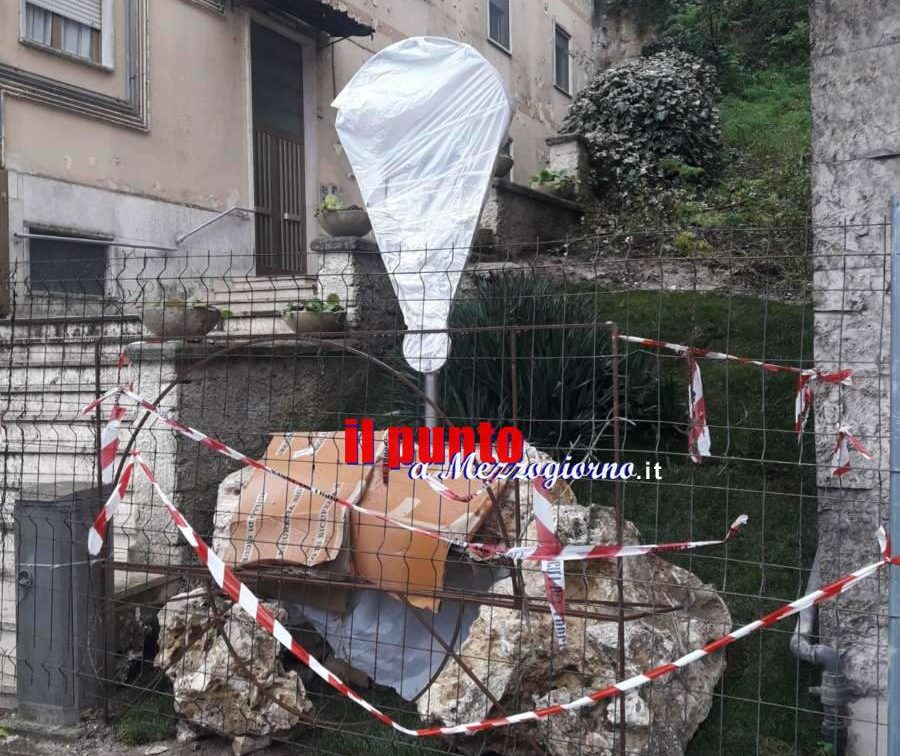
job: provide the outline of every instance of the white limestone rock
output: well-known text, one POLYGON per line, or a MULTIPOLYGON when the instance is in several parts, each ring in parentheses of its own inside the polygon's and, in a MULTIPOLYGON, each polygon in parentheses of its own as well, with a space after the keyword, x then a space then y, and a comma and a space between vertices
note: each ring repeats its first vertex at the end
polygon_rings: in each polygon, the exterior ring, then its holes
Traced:
MULTIPOLYGON (((280 706, 249 679, 248 673, 272 695, 295 710, 306 713, 314 708, 307 698, 304 686, 296 671, 285 671, 280 656, 280 645, 236 605, 229 606, 223 617, 223 630, 243 665, 236 662, 219 630, 207 624, 213 616, 208 593, 204 587, 171 599, 160 612, 160 648, 155 661, 157 667, 164 668, 173 685, 176 709, 194 727, 213 731, 234 738, 239 736, 266 737, 294 730, 301 722, 300 717, 280 706), (185 647, 196 639, 185 653, 185 647)), ((284 611, 269 606, 277 618, 284 620, 284 611)))
MULTIPOLYGON (((572 700, 617 681, 617 623, 566 617, 569 646, 561 651, 555 645, 549 615, 483 606, 462 646, 460 655, 510 714, 572 700)), ((625 559, 625 601, 682 606, 675 612, 631 621, 625 624, 626 676, 630 677, 689 652, 731 629, 731 616, 717 592, 689 572, 653 556, 625 559)), ((726 666, 723 654, 715 654, 625 696, 628 753, 679 756, 710 710, 715 686, 726 666)), ((612 698, 577 714, 552 717, 539 724, 515 725, 530 730, 531 738, 516 734, 517 753, 532 753, 535 743, 552 755, 612 753, 618 718, 618 701, 612 698)), ((483 719, 503 713, 452 659, 417 705, 422 720, 450 725, 483 719)), ((589 509, 571 502, 556 507, 560 538, 566 543, 615 542, 615 514, 608 508, 589 509)), ((573 609, 577 598, 616 601, 615 562, 601 560, 566 564, 567 597, 573 609)), ((503 753, 503 743, 512 733, 501 729, 473 737, 457 738, 455 746, 466 753, 495 750, 503 753)), ((544 596, 543 579, 536 564, 524 569, 525 594, 538 599, 544 596)), ((639 535, 633 524, 625 523, 625 543, 639 543, 639 535)), ((519 492, 525 518, 530 514, 530 496, 524 483, 519 492)), ((493 586, 496 593, 511 594, 511 581, 505 578, 493 586)), ((510 527, 511 489, 505 495, 504 517, 510 527)), ((533 542, 537 534, 532 521, 525 532, 525 540, 533 542)), ((575 501, 568 494, 562 501, 575 501)))

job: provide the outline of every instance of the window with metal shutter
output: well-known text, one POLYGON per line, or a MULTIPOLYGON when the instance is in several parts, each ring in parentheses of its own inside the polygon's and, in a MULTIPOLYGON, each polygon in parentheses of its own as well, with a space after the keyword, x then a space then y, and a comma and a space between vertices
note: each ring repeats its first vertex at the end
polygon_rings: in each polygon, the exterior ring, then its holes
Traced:
POLYGON ((29 3, 95 29, 102 29, 102 0, 28 0, 29 3))

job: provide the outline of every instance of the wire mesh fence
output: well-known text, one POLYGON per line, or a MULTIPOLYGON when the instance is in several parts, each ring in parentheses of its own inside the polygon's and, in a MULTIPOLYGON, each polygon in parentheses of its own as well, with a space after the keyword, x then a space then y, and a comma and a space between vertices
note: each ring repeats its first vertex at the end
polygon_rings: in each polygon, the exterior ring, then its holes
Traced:
POLYGON ((445 330, 453 346, 431 397, 401 354, 406 328, 378 252, 363 241, 320 251, 319 276, 254 276, 247 260, 216 252, 128 250, 51 269, 19 265, 10 273, 10 312, 1 322, 4 389, 2 621, 0 687, 17 700, 20 716, 75 722, 88 710, 128 744, 211 733, 315 753, 390 752, 601 754, 883 753, 887 588, 884 570, 798 614, 783 611, 735 638, 729 633, 879 558, 876 529, 887 521, 887 309, 890 224, 839 227, 618 232, 517 248, 473 248, 445 330), (526 438, 525 459, 548 476, 571 475, 547 490, 523 480, 436 480, 451 438, 472 439, 482 460, 511 426, 526 438), (541 497, 550 501, 555 534, 563 546, 716 543, 694 549, 565 561, 565 609, 539 514, 541 497), (421 436, 413 459, 433 458, 428 476, 411 476, 409 459, 393 469, 384 460, 386 429, 418 428, 429 411, 445 434, 421 436), (123 498, 95 558, 88 553, 89 530, 105 502, 121 490, 123 498), (131 388, 83 414, 82 409, 115 387, 131 388), (717 542, 742 513, 750 522, 725 542, 717 542), (511 548, 533 546, 538 555, 520 559, 511 548), (116 406, 122 409, 118 429, 106 428, 116 406), (135 451, 147 469, 129 467, 135 451), (465 723, 466 734, 439 732, 465 723))

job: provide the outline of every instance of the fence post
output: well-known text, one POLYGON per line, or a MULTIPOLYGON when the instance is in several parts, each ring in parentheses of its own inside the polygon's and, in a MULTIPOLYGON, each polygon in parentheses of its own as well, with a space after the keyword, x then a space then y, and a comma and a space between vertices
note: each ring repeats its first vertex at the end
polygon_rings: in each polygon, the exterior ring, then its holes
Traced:
MULTIPOLYGON (((894 195, 891 202, 891 356, 890 451, 890 528, 891 542, 896 549, 900 544, 900 298, 896 289, 900 281, 900 195, 894 195)), ((889 625, 888 630, 889 652, 888 703, 888 756, 900 756, 900 568, 889 569, 889 625)))
POLYGON ((438 423, 438 417, 435 407, 438 403, 439 395, 439 377, 438 372, 424 373, 424 393, 433 404, 429 402, 425 402, 424 411, 425 426, 431 428, 437 427, 438 423))

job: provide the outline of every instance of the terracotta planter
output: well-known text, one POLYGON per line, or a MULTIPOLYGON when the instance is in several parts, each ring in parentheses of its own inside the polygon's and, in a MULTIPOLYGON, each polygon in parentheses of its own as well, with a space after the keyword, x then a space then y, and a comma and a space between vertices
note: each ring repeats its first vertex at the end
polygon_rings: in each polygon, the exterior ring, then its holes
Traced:
POLYGON ((509 155, 499 154, 495 162, 493 176, 499 178, 507 178, 514 164, 513 158, 509 155))
POLYGON ((371 223, 365 210, 358 208, 350 208, 341 210, 321 210, 318 216, 320 224, 325 232, 331 236, 340 236, 361 237, 366 235, 371 230, 371 223))
POLYGON ((165 307, 159 306, 146 306, 141 313, 141 320, 146 329, 152 333, 155 337, 163 339, 182 339, 187 340, 200 338, 210 332, 221 322, 222 316, 217 308, 209 306, 191 306, 186 305, 165 307))
POLYGON ((300 310, 283 313, 283 321, 297 334, 312 333, 331 333, 342 332, 346 330, 346 312, 320 312, 300 310))

